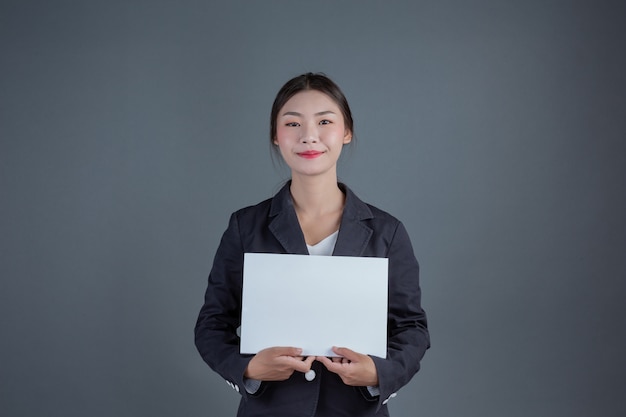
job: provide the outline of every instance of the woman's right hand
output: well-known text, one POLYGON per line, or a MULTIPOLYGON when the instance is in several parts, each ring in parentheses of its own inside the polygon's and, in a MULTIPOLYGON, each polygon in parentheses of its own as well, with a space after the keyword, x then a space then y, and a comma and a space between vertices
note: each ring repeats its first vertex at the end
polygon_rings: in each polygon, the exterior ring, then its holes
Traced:
POLYGON ((264 381, 282 381, 287 379, 296 371, 305 373, 311 369, 312 362, 315 360, 316 356, 310 356, 305 358, 301 356, 302 349, 291 347, 273 347, 260 350, 250 361, 244 375, 246 378, 264 381))

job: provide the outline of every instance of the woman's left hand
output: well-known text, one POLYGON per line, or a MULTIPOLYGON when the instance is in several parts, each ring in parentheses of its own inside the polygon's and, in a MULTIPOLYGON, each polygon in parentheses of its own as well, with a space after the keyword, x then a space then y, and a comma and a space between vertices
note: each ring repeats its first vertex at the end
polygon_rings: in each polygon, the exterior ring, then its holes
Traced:
POLYGON ((329 358, 317 356, 316 360, 322 363, 330 371, 339 375, 342 380, 346 385, 355 386, 378 386, 378 380, 377 371, 374 362, 370 356, 358 353, 344 347, 333 347, 333 352, 342 357, 329 358))

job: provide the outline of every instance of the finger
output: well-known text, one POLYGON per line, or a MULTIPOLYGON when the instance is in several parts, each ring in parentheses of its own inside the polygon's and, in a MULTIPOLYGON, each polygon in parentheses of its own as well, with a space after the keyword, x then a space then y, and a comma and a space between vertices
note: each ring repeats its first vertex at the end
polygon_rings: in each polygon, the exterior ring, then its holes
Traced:
POLYGON ((296 358, 289 358, 289 361, 293 369, 297 371, 305 373, 311 369, 311 366, 313 361, 315 357, 307 357, 304 361, 295 359, 296 358))
POLYGON ((308 369, 310 369, 313 363, 316 359, 316 356, 308 356, 304 361, 305 365, 306 363, 308 367, 308 369))
POLYGON ((308 357, 301 356, 297 356, 293 358, 302 361, 306 361, 310 360, 312 362, 317 358, 314 356, 306 356, 308 357))
POLYGON ((340 362, 335 362, 329 358, 322 356, 321 357, 317 357, 317 361, 321 362, 326 368, 328 370, 336 374, 340 375, 344 372, 344 368, 340 362))
POLYGON ((327 357, 323 356, 319 356, 315 359, 319 362, 320 362, 328 368, 329 366, 333 364, 333 362, 327 357))
POLYGON ((361 356, 362 355, 349 349, 344 347, 333 347, 333 352, 350 361, 358 361, 361 356))
POLYGON ((268 349, 276 356, 287 356, 296 357, 300 356, 302 352, 302 348, 290 347, 273 347, 268 349))

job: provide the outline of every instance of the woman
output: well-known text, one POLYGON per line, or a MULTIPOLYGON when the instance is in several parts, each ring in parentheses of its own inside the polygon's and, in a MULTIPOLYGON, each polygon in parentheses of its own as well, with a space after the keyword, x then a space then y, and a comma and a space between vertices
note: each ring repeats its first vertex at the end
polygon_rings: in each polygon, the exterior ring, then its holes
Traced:
POLYGON ((320 416, 388 416, 387 403, 419 370, 419 363, 430 343, 425 314, 421 307, 418 267, 407 232, 401 223, 390 215, 361 201, 344 185, 337 182, 337 162, 344 145, 352 142, 353 120, 346 98, 335 83, 322 74, 307 73, 289 80, 277 94, 271 112, 270 140, 291 170, 291 179, 273 198, 234 213, 224 234, 214 260, 203 305, 195 329, 196 346, 204 360, 242 395, 238 416, 320 416), (299 347, 276 347, 263 350, 254 355, 240 355, 237 330, 240 325, 243 259, 245 252, 381 257, 389 259, 388 341, 386 358, 365 355, 345 347, 333 347, 338 357, 302 357, 299 347))

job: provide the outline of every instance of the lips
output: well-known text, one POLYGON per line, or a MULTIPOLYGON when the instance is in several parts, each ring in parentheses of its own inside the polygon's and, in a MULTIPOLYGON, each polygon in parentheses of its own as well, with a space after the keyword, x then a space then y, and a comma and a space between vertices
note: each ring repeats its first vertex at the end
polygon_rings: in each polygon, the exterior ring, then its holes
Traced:
POLYGON ((320 151, 316 151, 310 150, 308 151, 306 151, 297 153, 299 156, 308 159, 313 159, 318 157, 322 155, 324 153, 320 151))

